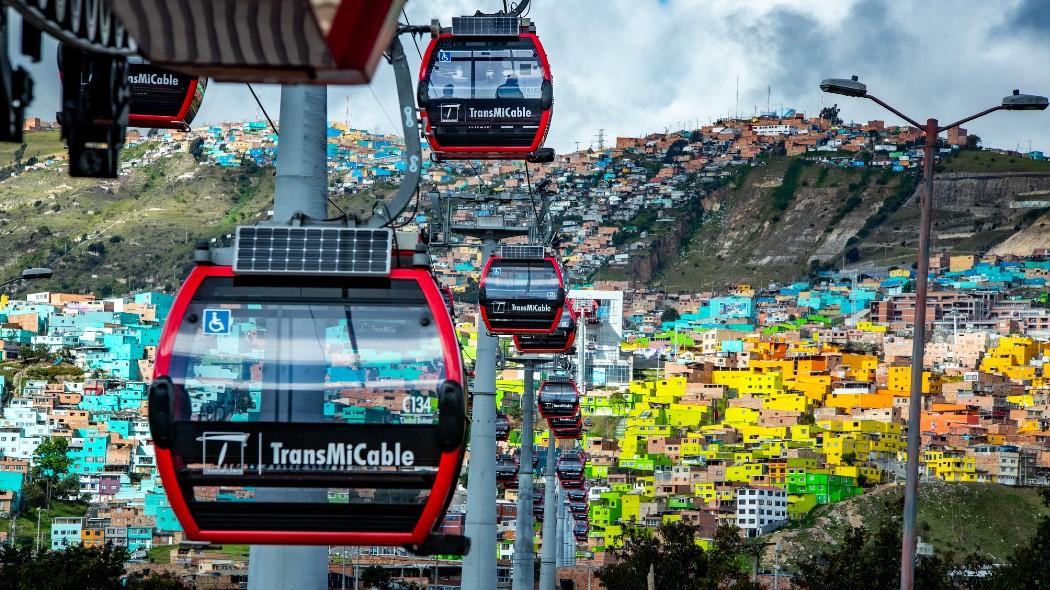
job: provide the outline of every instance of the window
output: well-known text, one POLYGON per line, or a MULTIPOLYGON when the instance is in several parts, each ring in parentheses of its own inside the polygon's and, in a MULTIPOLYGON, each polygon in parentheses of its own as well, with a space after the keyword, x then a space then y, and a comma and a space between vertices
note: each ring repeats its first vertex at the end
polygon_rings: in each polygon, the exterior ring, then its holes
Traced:
MULTIPOLYGON (((184 322, 175 343, 172 374, 189 394, 192 410, 191 421, 263 420, 304 422, 345 421, 396 424, 409 414, 413 423, 433 423, 436 419, 434 399, 438 385, 445 379, 443 350, 435 322, 420 322, 431 315, 426 304, 409 305, 384 303, 304 304, 271 302, 256 304, 225 304, 232 312, 231 335, 204 335, 199 323, 184 322), (297 403, 283 412, 277 398, 293 393, 310 403, 297 403), (412 347, 401 346, 402 338, 415 342, 412 347)), ((188 311, 202 317, 204 308, 218 304, 193 303, 188 311)))

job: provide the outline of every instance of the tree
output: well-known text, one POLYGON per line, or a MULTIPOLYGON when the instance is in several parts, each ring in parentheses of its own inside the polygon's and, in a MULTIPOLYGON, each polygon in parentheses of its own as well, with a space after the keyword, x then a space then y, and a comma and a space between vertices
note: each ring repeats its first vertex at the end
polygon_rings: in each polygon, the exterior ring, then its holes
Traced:
POLYGON ((47 486, 47 508, 50 508, 52 493, 52 488, 57 482, 61 481, 68 471, 72 463, 67 453, 68 445, 68 440, 62 437, 49 437, 39 444, 34 452, 33 461, 34 465, 32 474, 34 479, 45 481, 47 486))
MULTIPOLYGON (((901 561, 900 556, 901 533, 899 520, 885 520, 873 534, 862 526, 848 531, 843 542, 815 555, 803 559, 796 564, 798 574, 794 579, 797 589, 806 590, 897 590, 899 582, 901 561)), ((917 561, 915 576, 915 587, 925 590, 953 590, 955 586, 951 578, 951 573, 955 567, 950 553, 945 558, 920 556, 917 561)))
POLYGON ((828 120, 833 125, 841 125, 843 121, 839 116, 840 110, 836 104, 829 107, 825 107, 821 110, 819 118, 828 120))
POLYGON ((34 553, 29 547, 20 548, 8 546, 0 547, 0 588, 7 590, 108 590, 122 587, 120 581, 129 555, 126 548, 107 546, 100 548, 87 548, 77 545, 60 551, 42 551, 34 553))
POLYGON ((392 590, 393 586, 393 575, 384 568, 376 566, 369 566, 362 571, 361 576, 361 581, 365 588, 377 590, 392 590))
POLYGON ((675 308, 667 307, 662 312, 661 317, 661 321, 666 322, 671 322, 676 321, 680 318, 680 314, 675 308))
POLYGON ((726 586, 739 590, 750 590, 759 588, 748 581, 748 576, 741 567, 744 552, 738 529, 734 527, 720 527, 716 534, 713 550, 706 550, 696 544, 698 528, 684 523, 665 523, 655 531, 642 527, 627 528, 624 533, 623 546, 612 551, 617 561, 596 571, 596 575, 607 590, 634 590, 647 587, 647 577, 651 568, 655 573, 655 590, 715 590, 726 586))
POLYGON ((972 150, 976 150, 980 149, 980 145, 982 141, 980 137, 974 134, 969 134, 966 138, 965 149, 972 150))
POLYGON ((204 144, 203 138, 196 138, 189 144, 188 151, 190 154, 199 163, 203 161, 205 157, 203 148, 204 144))
POLYGON ((169 572, 151 573, 149 569, 132 575, 127 578, 125 588, 128 590, 187 590, 188 587, 183 583, 179 577, 174 574, 169 572))

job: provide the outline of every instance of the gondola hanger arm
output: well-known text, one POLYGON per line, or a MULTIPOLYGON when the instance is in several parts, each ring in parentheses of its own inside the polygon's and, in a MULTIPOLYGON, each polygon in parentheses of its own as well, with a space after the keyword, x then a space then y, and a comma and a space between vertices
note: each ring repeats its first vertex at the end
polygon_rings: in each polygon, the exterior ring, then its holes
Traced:
POLYGON ((399 111, 405 143, 405 170, 401 183, 390 202, 376 209, 371 217, 363 225, 371 228, 387 226, 405 211, 416 192, 421 176, 422 156, 412 77, 402 43, 396 35, 391 42, 389 56, 394 72, 400 107, 399 111))

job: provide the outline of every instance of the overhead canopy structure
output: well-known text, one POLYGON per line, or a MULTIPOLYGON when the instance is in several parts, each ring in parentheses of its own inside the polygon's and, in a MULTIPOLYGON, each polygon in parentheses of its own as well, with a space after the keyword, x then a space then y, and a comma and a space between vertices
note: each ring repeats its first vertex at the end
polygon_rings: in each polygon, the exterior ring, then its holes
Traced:
POLYGON ((199 76, 207 76, 223 81, 287 83, 361 84, 369 82, 381 57, 395 34, 397 22, 404 0, 109 0, 108 4, 137 44, 140 53, 155 63, 199 76))

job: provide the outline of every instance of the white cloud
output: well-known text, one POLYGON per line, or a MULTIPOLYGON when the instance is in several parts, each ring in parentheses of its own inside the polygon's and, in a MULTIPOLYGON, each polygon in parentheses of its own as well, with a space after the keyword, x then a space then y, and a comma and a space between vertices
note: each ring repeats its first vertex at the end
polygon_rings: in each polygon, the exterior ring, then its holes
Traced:
MULTIPOLYGON (((946 3, 875 0, 773 1, 709 0, 537 0, 530 11, 551 60, 555 83, 555 115, 547 143, 562 152, 591 143, 600 127, 608 136, 637 135, 729 114, 737 110, 736 80, 739 75, 739 110, 743 115, 766 108, 768 87, 771 104, 815 113, 824 101, 838 103, 847 119, 881 118, 892 124, 901 122, 868 101, 821 95, 817 85, 822 77, 858 74, 873 92, 920 120, 932 115, 946 122, 995 104, 1012 89, 1050 94, 1050 44, 1045 43, 1048 6, 1029 0, 993 3, 969 0, 946 3)), ((369 87, 331 87, 329 93, 329 117, 342 121, 349 96, 351 125, 396 132, 397 101, 390 66, 383 63, 369 87)), ((990 146, 1032 146, 1050 152, 1050 112, 1036 113, 998 113, 967 126, 990 146)), ((213 84, 198 121, 238 120, 259 115, 250 95, 242 84, 213 84)), ((412 0, 407 12, 414 25, 438 18, 447 26, 452 16, 499 8, 499 0, 467 1, 412 0)), ((53 67, 53 59, 38 70, 38 99, 30 110, 51 118, 57 107, 57 83, 39 84, 40 71, 53 67)), ((259 86, 258 91, 272 117, 279 113, 277 87, 259 86)), ((417 70, 419 58, 408 37, 404 38, 412 69, 417 70)))

